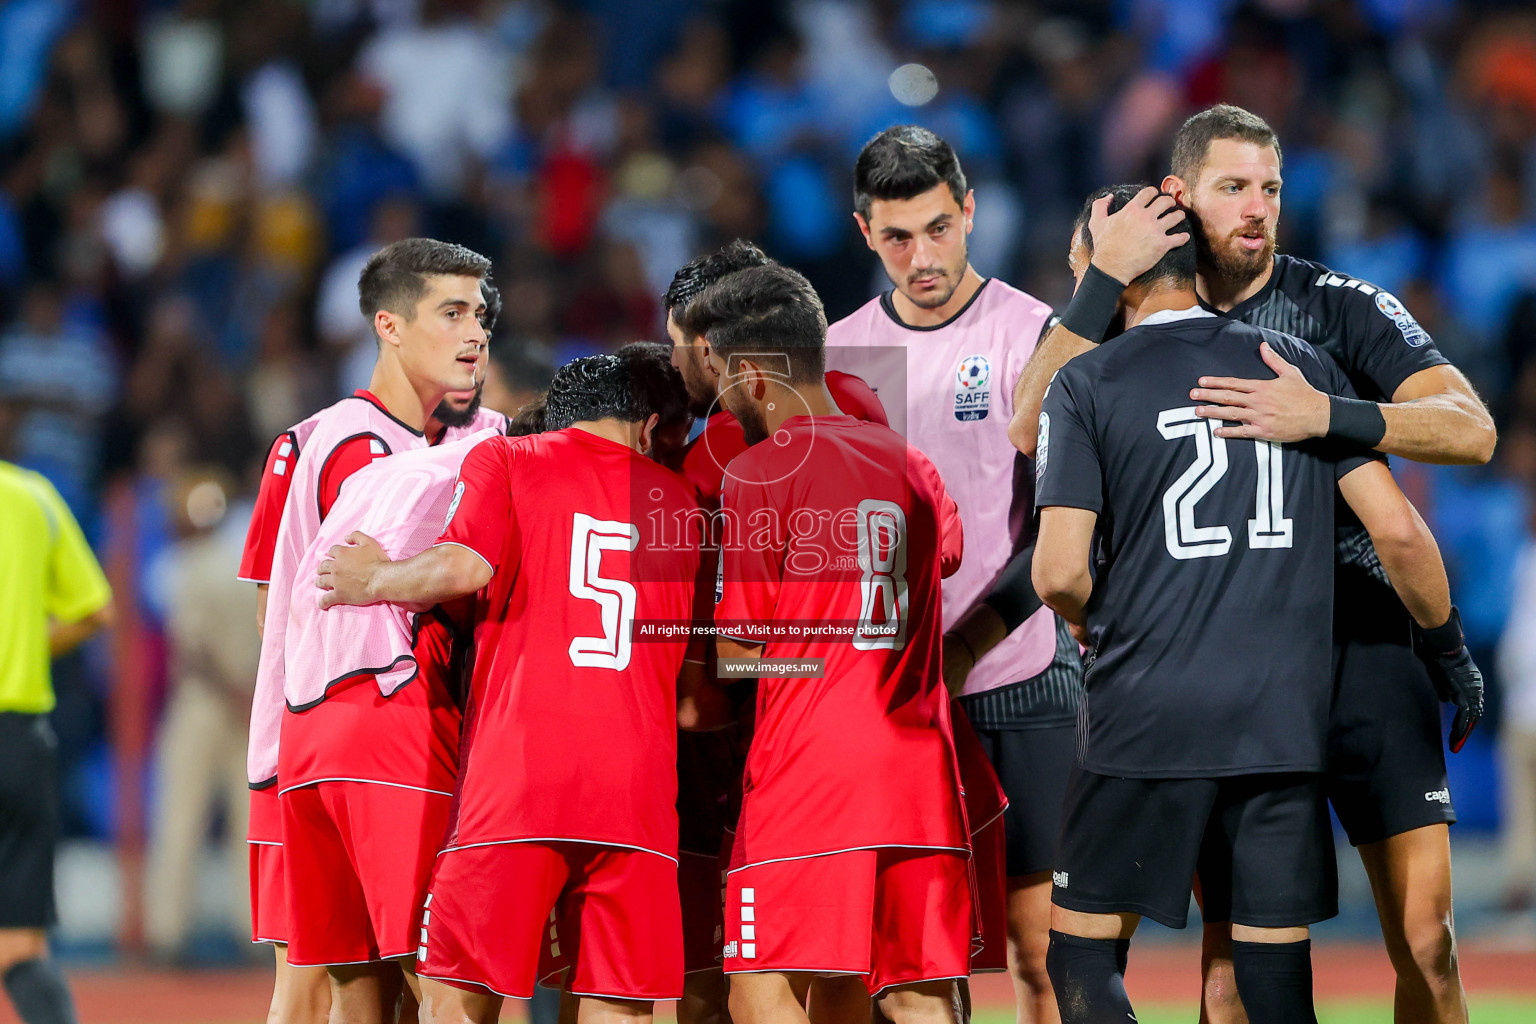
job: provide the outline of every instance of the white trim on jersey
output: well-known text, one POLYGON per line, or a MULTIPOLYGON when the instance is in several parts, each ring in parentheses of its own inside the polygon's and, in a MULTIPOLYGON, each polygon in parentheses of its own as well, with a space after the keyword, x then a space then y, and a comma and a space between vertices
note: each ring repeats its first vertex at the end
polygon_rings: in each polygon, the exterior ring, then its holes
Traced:
POLYGON ((285 961, 291 966, 302 967, 318 967, 341 966, 374 963, 378 963, 410 957, 414 960, 417 954, 414 948, 411 952, 403 954, 386 954, 376 958, 352 961, 326 962, 310 962, 300 963, 290 959, 285 961))
POLYGON ((920 984, 933 981, 944 980, 956 980, 969 977, 969 973, 964 975, 944 976, 907 980, 893 983, 882 988, 871 995, 872 999, 877 998, 882 993, 894 988, 920 984))
POLYGON ((603 846, 648 853, 661 857, 677 864, 677 857, 652 849, 618 842, 571 838, 567 837, 527 837, 523 838, 490 841, 446 847, 438 853, 438 857, 450 852, 497 845, 510 845, 524 843, 580 843, 588 845, 603 846))
POLYGON ((442 541, 432 545, 432 547, 449 546, 455 546, 463 548, 471 552, 483 562, 495 573, 495 568, 484 555, 467 545, 458 542, 446 541, 442 541))
POLYGON ((285 845, 281 842, 279 842, 249 839, 249 837, 246 841, 248 845, 262 845, 278 847, 285 845))
POLYGON ((270 944, 282 946, 287 946, 289 940, 283 939, 261 937, 251 939, 252 944, 270 944))
MULTIPOLYGON (((502 992, 483 982, 474 980, 430 973, 418 969, 416 973, 418 977, 427 978, 437 981, 476 986, 484 989, 503 998, 508 998, 524 1000, 530 1000, 532 996, 519 996, 514 994, 502 992)), ((535 988, 540 987, 536 981, 535 988)))
POLYGON ((724 974, 769 973, 805 973, 828 977, 833 976, 848 976, 861 977, 871 973, 867 971, 853 971, 806 967, 787 967, 769 968, 731 969, 721 967, 724 974))
POLYGON ((316 785, 323 782, 350 782, 379 785, 405 789, 452 797, 454 794, 450 791, 444 791, 399 783, 360 778, 344 777, 326 777, 311 780, 290 786, 277 791, 279 796, 291 791, 316 785))
POLYGON ((982 830, 988 827, 1004 815, 1009 805, 1006 800, 1002 807, 993 816, 983 823, 970 829, 970 833, 973 837, 982 830))
POLYGON ((953 852, 971 856, 971 850, 967 847, 932 846, 896 843, 898 844, 873 844, 809 854, 777 858, 754 862, 727 870, 727 875, 751 868, 769 864, 817 858, 867 850, 896 849, 928 850, 943 852, 953 852))
POLYGON ((679 998, 678 996, 666 995, 621 995, 605 993, 587 992, 579 992, 571 989, 570 994, 578 996, 605 999, 616 1001, 669 1001, 679 998))
POLYGON ((258 585, 270 585, 270 579, 259 579, 237 575, 237 581, 251 583, 258 585))

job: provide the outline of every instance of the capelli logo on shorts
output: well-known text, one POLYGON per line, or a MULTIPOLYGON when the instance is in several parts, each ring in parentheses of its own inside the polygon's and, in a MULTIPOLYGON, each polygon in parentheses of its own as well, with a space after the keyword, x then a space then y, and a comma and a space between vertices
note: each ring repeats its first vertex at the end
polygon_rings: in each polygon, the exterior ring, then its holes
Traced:
POLYGON ((723 951, 723 958, 736 958, 738 955, 739 947, 737 941, 733 941, 724 944, 723 951))
POLYGON ((1438 802, 1442 804, 1449 805, 1451 801, 1448 787, 1440 790, 1425 792, 1424 797, 1427 802, 1438 802))
POLYGON ((1053 885, 1064 889, 1068 887, 1068 873, 1064 871, 1052 871, 1052 877, 1053 885))

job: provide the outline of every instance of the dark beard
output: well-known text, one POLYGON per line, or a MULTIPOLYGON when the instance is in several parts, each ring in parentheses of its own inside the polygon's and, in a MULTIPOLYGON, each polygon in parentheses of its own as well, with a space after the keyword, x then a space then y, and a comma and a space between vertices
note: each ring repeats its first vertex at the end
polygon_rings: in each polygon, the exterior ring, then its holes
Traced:
POLYGON ((903 290, 905 297, 920 309, 936 309, 948 303, 964 278, 968 265, 968 242, 963 239, 959 257, 957 274, 953 276, 947 271, 945 277, 949 284, 948 290, 942 293, 935 293, 921 300, 903 290))
POLYGON ((1188 214, 1196 223, 1195 238, 1198 264, 1205 270, 1220 281, 1227 289, 1240 289, 1255 280, 1271 265, 1276 247, 1273 237, 1266 238, 1265 246, 1255 253, 1235 251, 1229 246, 1219 251, 1211 244, 1207 232, 1195 213, 1191 209, 1188 214))
POLYGON ((469 404, 460 411, 456 411, 448 399, 442 400, 431 417, 447 428, 460 428, 469 426, 474 420, 481 406, 484 384, 483 380, 476 386, 474 395, 469 404))
POLYGON ((739 403, 734 402, 722 395, 721 402, 736 418, 741 425, 746 443, 750 446, 755 445, 767 439, 769 435, 762 413, 750 401, 744 400, 739 403))

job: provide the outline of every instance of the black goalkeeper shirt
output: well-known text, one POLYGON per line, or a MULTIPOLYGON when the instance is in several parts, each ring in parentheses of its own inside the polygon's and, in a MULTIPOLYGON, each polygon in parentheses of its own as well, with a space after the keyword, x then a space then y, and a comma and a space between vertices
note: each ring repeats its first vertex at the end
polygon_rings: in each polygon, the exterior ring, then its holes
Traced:
POLYGON ((1126 777, 1211 777, 1262 772, 1323 770, 1330 691, 1335 481, 1370 458, 1325 440, 1286 445, 1215 437, 1215 422, 1197 417, 1189 392, 1200 376, 1269 377, 1258 347, 1265 340, 1323 392, 1351 393, 1340 367, 1292 337, 1196 311, 1160 315, 1064 365, 1046 392, 1039 431, 1036 498, 1039 507, 1070 506, 1098 512, 1097 573, 1087 617, 1095 657, 1086 674, 1082 742, 1083 767, 1098 773, 1126 777))
MULTIPOLYGON (((1450 363, 1398 298, 1365 281, 1332 271, 1321 264, 1277 253, 1273 274, 1261 290, 1229 311, 1222 312, 1202 302, 1202 306, 1215 314, 1298 337, 1330 356, 1343 369, 1358 396, 1372 402, 1390 402, 1401 383, 1420 370, 1450 363)), ((1348 577, 1340 581, 1378 593, 1393 606, 1395 623, 1406 618, 1368 537, 1355 514, 1339 500, 1336 559, 1348 577)), ((1340 625, 1350 623, 1349 609, 1344 609, 1340 625)), ((1267 369, 1260 376, 1272 376, 1267 369)))

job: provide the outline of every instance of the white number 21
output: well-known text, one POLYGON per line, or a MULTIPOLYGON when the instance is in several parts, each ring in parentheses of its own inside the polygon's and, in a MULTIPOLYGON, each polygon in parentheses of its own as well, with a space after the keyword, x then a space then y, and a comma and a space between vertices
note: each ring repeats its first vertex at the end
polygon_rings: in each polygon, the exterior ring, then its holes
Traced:
MULTIPOLYGON (((1165 492, 1162 499, 1165 524, 1165 544, 1172 558, 1181 559, 1224 556, 1231 551, 1232 533, 1225 525, 1196 526, 1195 519, 1196 506, 1228 471, 1227 440, 1215 434, 1216 421, 1199 418, 1193 406, 1160 411, 1157 423, 1161 436, 1170 440, 1188 436, 1195 440, 1196 460, 1165 492)), ((1282 446, 1271 442, 1254 440, 1257 474, 1254 518, 1247 520, 1249 548, 1291 548, 1293 541, 1293 521, 1284 516, 1282 446)))

